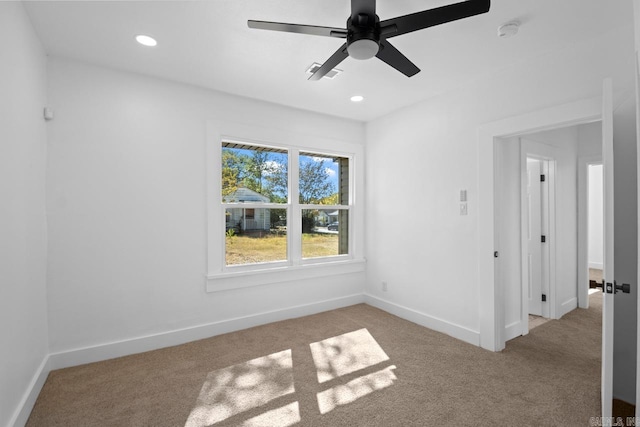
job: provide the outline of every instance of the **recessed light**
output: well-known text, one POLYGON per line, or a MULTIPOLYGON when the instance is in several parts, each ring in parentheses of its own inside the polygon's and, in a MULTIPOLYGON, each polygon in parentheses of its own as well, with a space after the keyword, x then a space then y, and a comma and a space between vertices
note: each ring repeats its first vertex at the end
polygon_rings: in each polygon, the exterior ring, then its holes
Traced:
POLYGON ((350 98, 351 101, 356 103, 358 102, 362 102, 364 99, 365 98, 361 95, 355 95, 350 98))
POLYGON ((144 46, 153 47, 157 45, 157 41, 153 38, 149 36, 145 35, 137 35, 136 37, 136 41, 144 46))

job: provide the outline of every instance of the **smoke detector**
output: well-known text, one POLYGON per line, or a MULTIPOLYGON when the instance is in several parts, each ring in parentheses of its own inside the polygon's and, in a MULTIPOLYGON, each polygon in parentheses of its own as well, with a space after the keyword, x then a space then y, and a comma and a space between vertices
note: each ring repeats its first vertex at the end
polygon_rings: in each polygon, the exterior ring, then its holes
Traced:
POLYGON ((498 28, 498 32, 497 33, 500 38, 507 38, 515 36, 518 32, 520 23, 516 22, 509 22, 507 23, 502 25, 498 28))

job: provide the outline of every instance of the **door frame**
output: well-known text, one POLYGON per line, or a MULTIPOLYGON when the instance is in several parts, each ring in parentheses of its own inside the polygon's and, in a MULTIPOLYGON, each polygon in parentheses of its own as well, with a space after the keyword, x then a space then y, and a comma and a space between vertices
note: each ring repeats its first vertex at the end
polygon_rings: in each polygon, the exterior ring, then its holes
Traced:
POLYGON ((588 259, 589 231, 588 225, 589 221, 589 166, 594 165, 602 165, 603 161, 602 154, 589 156, 580 156, 578 159, 578 290, 578 308, 589 308, 589 270, 588 259))
POLYGON ((602 116, 602 101, 601 96, 543 109, 530 113, 485 124, 478 129, 478 206, 477 227, 478 233, 477 248, 479 292, 480 347, 493 351, 500 351, 505 348, 504 320, 504 307, 501 290, 502 284, 496 281, 494 252, 500 249, 496 247, 494 218, 495 154, 495 139, 511 137, 524 134, 587 123, 600 120, 602 116))

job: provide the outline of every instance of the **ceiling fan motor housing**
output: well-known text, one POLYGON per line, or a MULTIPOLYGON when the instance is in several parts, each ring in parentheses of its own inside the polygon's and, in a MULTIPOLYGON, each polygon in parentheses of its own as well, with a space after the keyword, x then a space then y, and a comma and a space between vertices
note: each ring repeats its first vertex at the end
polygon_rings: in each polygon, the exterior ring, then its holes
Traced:
POLYGON ((380 31, 379 18, 377 15, 371 16, 364 14, 355 15, 355 21, 351 16, 347 21, 347 50, 351 58, 363 60, 376 56, 380 48, 380 31))

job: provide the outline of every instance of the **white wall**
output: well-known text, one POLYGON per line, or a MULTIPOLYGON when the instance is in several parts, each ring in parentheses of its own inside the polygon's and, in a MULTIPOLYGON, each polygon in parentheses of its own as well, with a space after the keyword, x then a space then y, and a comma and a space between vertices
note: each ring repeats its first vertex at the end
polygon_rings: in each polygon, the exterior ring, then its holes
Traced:
POLYGON ((38 374, 46 360, 47 347, 46 291, 45 280, 46 258, 45 184, 46 129, 42 114, 46 101, 46 59, 42 48, 20 2, 0 2, 0 194, 2 198, 0 209, 0 269, 2 281, 0 287, 0 426, 12 425, 14 421, 25 422, 24 413, 17 413, 24 404, 27 416, 33 403, 26 398, 32 387, 37 387, 38 374))
POLYGON ((588 169, 588 263, 590 268, 603 269, 603 224, 603 169, 602 165, 591 165, 588 169))
POLYGON ((578 126, 578 153, 579 157, 585 157, 602 156, 602 126, 600 121, 584 124, 578 126))
POLYGON ((57 117, 49 126, 49 149, 47 191, 49 231, 49 262, 48 267, 50 346, 57 366, 83 362, 188 340, 234 328, 351 303, 362 299, 364 273, 276 284, 212 293, 205 292, 207 226, 205 180, 205 152, 207 121, 234 122, 269 129, 276 129, 363 144, 364 124, 236 97, 185 85, 53 58, 49 64, 50 103, 57 117), (104 345, 95 352, 83 350, 74 355, 72 350, 104 345), (164 341, 156 336, 172 331, 181 331, 164 341), (150 344, 137 345, 135 339, 149 337, 150 344))
POLYGON ((613 76, 617 90, 632 89, 634 68, 633 31, 630 12, 629 25, 596 39, 584 41, 568 48, 541 56, 532 61, 517 64, 487 79, 480 79, 457 90, 431 99, 368 123, 367 128, 367 293, 371 299, 397 308, 396 312, 407 317, 418 317, 444 331, 476 343, 480 327, 480 315, 478 281, 477 224, 478 128, 484 124, 565 103, 601 95, 603 77, 613 76), (468 216, 459 216, 459 189, 468 189, 468 216), (382 292, 381 281, 388 282, 388 292, 382 292), (411 216, 411 212, 420 212, 420 217, 411 216))

